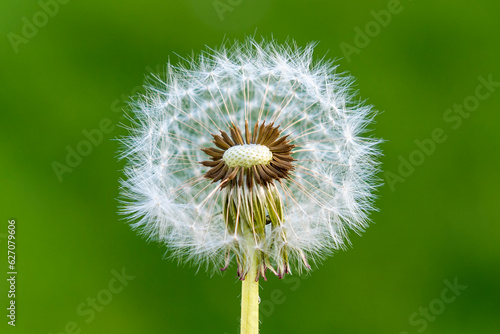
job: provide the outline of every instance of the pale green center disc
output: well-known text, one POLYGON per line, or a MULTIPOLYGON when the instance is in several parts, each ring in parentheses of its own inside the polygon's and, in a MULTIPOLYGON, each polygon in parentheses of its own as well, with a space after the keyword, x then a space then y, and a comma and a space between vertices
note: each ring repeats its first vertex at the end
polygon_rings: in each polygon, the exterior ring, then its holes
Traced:
POLYGON ((266 165, 271 161, 273 156, 272 153, 267 146, 256 144, 247 144, 243 145, 239 145, 233 146, 226 150, 223 156, 223 160, 228 167, 243 167, 247 168, 256 165, 266 165))

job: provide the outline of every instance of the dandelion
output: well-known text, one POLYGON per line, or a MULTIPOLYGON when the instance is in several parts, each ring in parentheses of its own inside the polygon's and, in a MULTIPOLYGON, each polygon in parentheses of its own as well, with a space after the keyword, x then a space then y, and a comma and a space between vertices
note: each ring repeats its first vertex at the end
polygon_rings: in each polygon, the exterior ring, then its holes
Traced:
POLYGON ((349 244, 348 231, 360 233, 367 227, 377 184, 376 177, 379 140, 365 135, 366 127, 372 122, 375 112, 354 97, 351 77, 337 73, 334 63, 325 59, 313 63, 313 44, 300 48, 292 42, 280 45, 273 41, 257 42, 249 37, 245 42, 225 45, 217 50, 208 50, 178 66, 168 64, 165 78, 154 77, 143 96, 133 104, 135 116, 130 135, 123 139, 124 148, 121 156, 128 160, 122 185, 123 212, 131 218, 133 228, 149 239, 165 243, 172 256, 187 262, 224 270, 235 263, 238 277, 243 281, 242 304, 242 333, 258 333, 258 282, 269 271, 281 278, 288 274, 309 270, 312 264, 349 244))

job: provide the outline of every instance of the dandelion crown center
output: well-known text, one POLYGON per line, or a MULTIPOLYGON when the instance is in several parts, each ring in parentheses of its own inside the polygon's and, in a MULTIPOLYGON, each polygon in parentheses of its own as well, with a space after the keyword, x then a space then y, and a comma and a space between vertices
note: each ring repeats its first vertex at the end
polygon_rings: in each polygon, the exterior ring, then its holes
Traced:
POLYGON ((210 160, 200 162, 203 166, 210 167, 205 176, 214 182, 221 181, 220 189, 236 186, 242 187, 244 183, 249 190, 255 185, 265 186, 275 181, 289 178, 289 174, 294 168, 293 164, 294 160, 291 155, 295 145, 290 143, 287 135, 283 135, 277 126, 272 123, 268 124, 264 122, 254 124, 252 132, 246 120, 243 132, 234 123, 229 129, 229 134, 221 130, 220 134, 212 134, 214 147, 205 147, 200 150, 210 156, 210 160))

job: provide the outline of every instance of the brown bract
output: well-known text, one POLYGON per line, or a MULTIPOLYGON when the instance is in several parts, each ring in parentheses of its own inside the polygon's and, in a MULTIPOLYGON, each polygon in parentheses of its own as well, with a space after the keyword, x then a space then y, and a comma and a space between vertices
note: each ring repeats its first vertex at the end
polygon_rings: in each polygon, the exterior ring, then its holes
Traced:
POLYGON ((206 172, 205 177, 213 180, 213 182, 221 181, 221 188, 229 186, 242 186, 245 182, 250 190, 255 184, 264 186, 271 183, 275 180, 279 181, 284 178, 289 178, 289 172, 294 169, 292 162, 294 161, 291 155, 291 150, 295 147, 288 139, 288 135, 282 136, 278 126, 275 127, 273 123, 268 124, 256 122, 252 132, 249 128, 247 120, 245 123, 245 134, 234 124, 230 127, 230 135, 223 131, 219 135, 213 134, 213 142, 217 148, 213 147, 207 148, 203 148, 202 151, 211 157, 211 160, 201 162, 202 165, 211 168, 206 172), (242 145, 247 144, 257 144, 267 146, 272 153, 272 160, 267 164, 254 165, 250 167, 230 167, 224 162, 223 157, 226 150, 233 146, 242 145))

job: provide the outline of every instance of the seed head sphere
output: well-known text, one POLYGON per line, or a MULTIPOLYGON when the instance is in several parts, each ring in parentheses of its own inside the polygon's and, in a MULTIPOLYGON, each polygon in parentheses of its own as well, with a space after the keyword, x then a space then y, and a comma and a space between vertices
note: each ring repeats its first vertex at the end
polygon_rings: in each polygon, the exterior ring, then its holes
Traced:
POLYGON ((149 239, 164 243, 172 256, 181 260, 224 270, 235 262, 239 277, 244 280, 252 261, 257 263, 257 280, 269 270, 281 278, 288 273, 310 268, 310 264, 348 245, 349 230, 360 234, 367 227, 376 189, 380 140, 365 133, 376 113, 357 98, 351 86, 354 79, 344 74, 338 74, 332 61, 313 61, 313 44, 300 48, 292 41, 284 44, 263 40, 259 43, 250 37, 241 43, 227 43, 216 50, 209 49, 180 65, 167 64, 165 77, 150 80, 145 94, 132 103, 134 117, 129 136, 123 138, 122 157, 127 160, 122 183, 123 211, 132 221, 131 226, 149 239))

